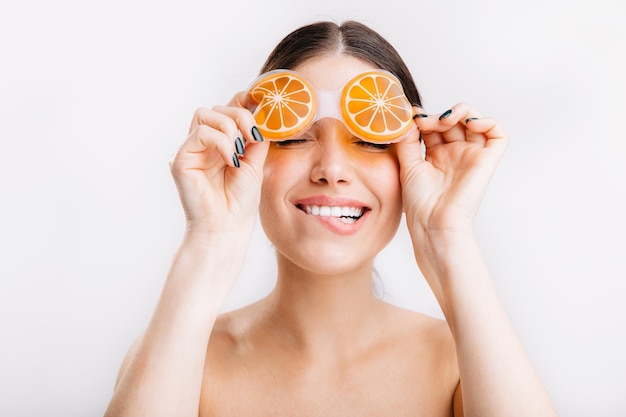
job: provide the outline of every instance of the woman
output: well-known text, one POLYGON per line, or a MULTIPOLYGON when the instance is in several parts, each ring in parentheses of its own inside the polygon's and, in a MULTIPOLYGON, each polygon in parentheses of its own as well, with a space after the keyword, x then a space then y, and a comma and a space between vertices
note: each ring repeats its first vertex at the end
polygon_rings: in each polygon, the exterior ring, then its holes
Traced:
POLYGON ((394 416, 414 415, 433 416, 555 416, 553 406, 501 306, 473 235, 473 222, 488 182, 509 141, 499 124, 461 103, 440 114, 428 114, 421 109, 419 95, 407 68, 392 46, 363 24, 322 22, 297 29, 278 44, 260 73, 278 69, 291 70, 318 91, 338 91, 351 77, 380 68, 397 76, 414 111, 414 128, 396 143, 375 143, 356 137, 341 118, 321 117, 300 135, 280 141, 263 140, 255 120, 253 94, 237 93, 228 105, 195 111, 188 137, 170 163, 187 219, 186 234, 171 267, 160 299, 145 334, 134 343, 122 365, 107 416, 311 416, 315 415, 394 416), (374 258, 395 234, 404 210, 417 262, 436 297, 446 318, 445 322, 392 306, 374 297, 371 284, 374 258), (276 248, 278 271, 276 287, 268 296, 248 307, 217 316, 242 266, 258 209, 265 233, 276 248))

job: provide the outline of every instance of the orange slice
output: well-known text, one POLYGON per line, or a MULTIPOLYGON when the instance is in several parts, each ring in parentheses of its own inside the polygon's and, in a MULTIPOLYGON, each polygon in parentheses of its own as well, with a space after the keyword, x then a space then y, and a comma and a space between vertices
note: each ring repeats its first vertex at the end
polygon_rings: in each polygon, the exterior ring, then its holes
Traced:
POLYGON ((370 71, 359 75, 351 80, 343 91, 341 99, 341 107, 342 115, 347 125, 359 136, 372 142, 385 143, 393 142, 402 138, 414 125, 412 118, 413 109, 405 95, 399 81, 390 73, 379 71, 370 71))
POLYGON ((292 72, 281 70, 269 72, 259 78, 249 90, 248 94, 257 107, 254 114, 258 129, 265 138, 272 139, 282 139, 290 137, 303 130, 309 125, 315 116, 316 97, 310 84, 292 72))

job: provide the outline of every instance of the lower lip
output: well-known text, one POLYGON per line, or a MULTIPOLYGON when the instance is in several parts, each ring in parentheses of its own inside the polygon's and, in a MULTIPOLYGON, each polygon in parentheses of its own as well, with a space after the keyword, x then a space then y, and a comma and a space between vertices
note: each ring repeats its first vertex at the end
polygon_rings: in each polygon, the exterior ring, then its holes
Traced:
POLYGON ((360 230, 364 223, 370 211, 365 211, 362 215, 358 220, 351 224, 346 223, 340 220, 339 218, 330 216, 316 216, 308 214, 300 209, 300 211, 303 215, 308 217, 313 218, 318 221, 324 226, 332 232, 339 235, 349 235, 354 234, 360 230))

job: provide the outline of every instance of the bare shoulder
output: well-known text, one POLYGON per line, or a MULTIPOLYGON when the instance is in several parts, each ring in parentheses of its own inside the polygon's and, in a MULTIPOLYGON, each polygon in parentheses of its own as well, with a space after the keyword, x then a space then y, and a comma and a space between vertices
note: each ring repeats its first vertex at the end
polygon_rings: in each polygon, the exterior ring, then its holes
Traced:
POLYGON ((425 361, 448 375, 452 382, 458 378, 458 367, 456 357, 456 349, 454 340, 447 321, 421 313, 401 308, 396 306, 388 305, 387 308, 391 332, 391 336, 398 345, 402 346, 402 352, 408 357, 429 358, 425 361))
POLYGON ((215 323, 207 351, 200 408, 203 417, 223 415, 276 415, 279 409, 284 416, 304 405, 321 402, 329 406, 361 408, 376 410, 376 415, 398 415, 398 410, 422 410, 424 415, 441 416, 451 414, 452 397, 458 381, 458 370, 453 340, 445 321, 383 303, 379 304, 365 343, 349 354, 337 356, 330 362, 317 362, 300 349, 300 345, 277 326, 281 319, 266 313, 268 307, 261 302, 221 315, 215 323))
POLYGON ((256 370, 266 355, 259 351, 259 343, 255 336, 259 331, 259 307, 256 303, 242 308, 222 314, 218 317, 213 327, 208 345, 205 363, 199 415, 206 416, 223 415, 232 405, 237 403, 238 395, 242 392, 253 392, 250 387, 256 384, 262 385, 264 380, 257 378, 250 378, 250 374, 256 374, 256 370))
MULTIPOLYGON (((395 353, 400 351, 408 356, 430 357, 431 360, 438 358, 444 363, 453 359, 456 366, 456 352, 454 340, 446 321, 421 313, 405 309, 389 304, 384 303, 385 318, 384 330, 378 329, 377 333, 381 336, 381 342, 393 345, 395 353)), ((261 336, 267 324, 259 319, 263 314, 263 306, 260 302, 223 314, 219 316, 214 326, 209 345, 208 359, 219 359, 215 362, 225 363, 225 356, 240 356, 247 354, 253 340, 256 347, 261 348, 265 338, 261 336)))
POLYGON ((399 333, 406 332, 406 336, 414 338, 414 337, 423 338, 422 343, 437 345, 441 347, 449 347, 454 348, 454 341, 448 325, 446 321, 421 313, 391 305, 387 305, 387 309, 393 326, 399 333))
POLYGON ((258 324, 259 303, 255 303, 238 309, 221 314, 217 319, 214 325, 211 335, 208 347, 207 356, 208 361, 216 364, 221 363, 225 363, 228 357, 242 353, 242 348, 246 346, 258 324))

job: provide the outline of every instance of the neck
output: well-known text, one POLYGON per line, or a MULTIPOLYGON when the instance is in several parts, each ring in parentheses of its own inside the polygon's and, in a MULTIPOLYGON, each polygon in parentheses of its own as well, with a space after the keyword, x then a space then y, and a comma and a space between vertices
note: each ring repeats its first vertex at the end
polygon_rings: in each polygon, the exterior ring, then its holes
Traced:
POLYGON ((375 297, 372 286, 373 262, 341 274, 318 274, 304 270, 278 254, 278 274, 276 287, 268 298, 273 313, 277 319, 276 322, 296 346, 313 353, 337 355, 368 344, 376 333, 372 327, 381 316, 382 302, 375 297))

